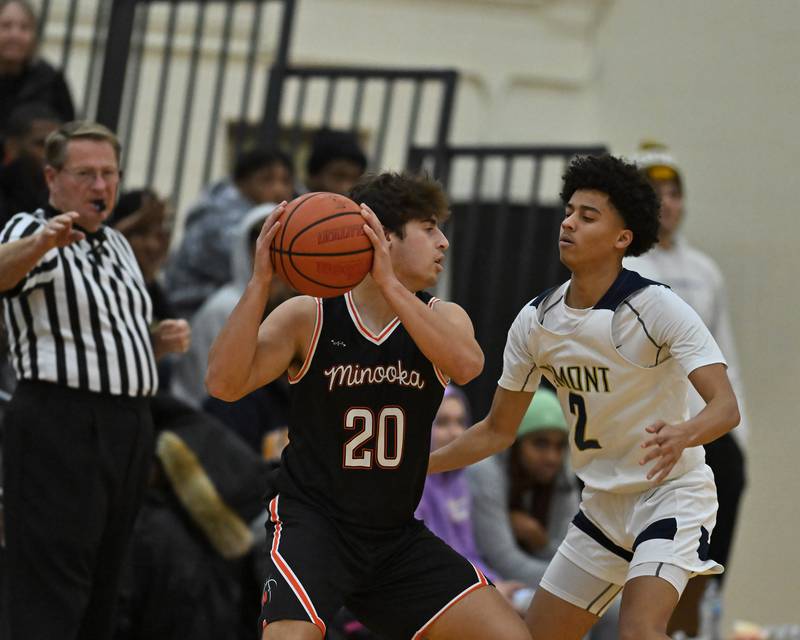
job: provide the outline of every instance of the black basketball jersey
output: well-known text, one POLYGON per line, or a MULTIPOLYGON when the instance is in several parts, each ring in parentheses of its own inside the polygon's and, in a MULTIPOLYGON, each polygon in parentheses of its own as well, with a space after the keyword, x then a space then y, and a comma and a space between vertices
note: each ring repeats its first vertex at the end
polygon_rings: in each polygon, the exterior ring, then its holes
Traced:
MULTIPOLYGON (((291 401, 288 444, 283 453, 281 468, 276 480, 278 490, 308 502, 342 523, 384 530, 402 526, 410 522, 423 491, 430 452, 431 427, 443 395, 446 378, 423 354, 396 317, 379 335, 372 334, 361 320, 349 291, 343 296, 317 301, 317 321, 306 361, 296 377, 291 378, 291 401)), ((427 294, 417 293, 420 299, 431 306, 438 300, 427 294)))

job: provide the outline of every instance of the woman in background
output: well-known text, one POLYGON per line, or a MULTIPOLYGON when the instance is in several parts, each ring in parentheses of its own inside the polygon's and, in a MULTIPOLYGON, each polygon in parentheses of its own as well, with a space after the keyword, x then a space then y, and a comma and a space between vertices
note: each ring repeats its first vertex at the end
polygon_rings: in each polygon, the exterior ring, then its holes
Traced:
MULTIPOLYGON (((524 585, 519 582, 510 582, 503 579, 502 572, 493 571, 482 558, 476 546, 471 518, 472 498, 465 468, 427 476, 422 497, 415 513, 416 517, 424 521, 429 529, 477 567, 494 583, 500 593, 521 611, 525 611, 531 592, 515 595, 524 585)), ((447 388, 441 405, 434 420, 431 437, 431 449, 435 450, 451 442, 471 424, 469 402, 461 389, 451 384, 447 388)))
POLYGON ((36 103, 47 105, 65 122, 75 120, 75 111, 71 95, 62 72, 43 60, 37 57, 37 17, 30 3, 25 0, 0 0, 0 141, 4 136, 7 119, 16 107, 23 104, 36 103))

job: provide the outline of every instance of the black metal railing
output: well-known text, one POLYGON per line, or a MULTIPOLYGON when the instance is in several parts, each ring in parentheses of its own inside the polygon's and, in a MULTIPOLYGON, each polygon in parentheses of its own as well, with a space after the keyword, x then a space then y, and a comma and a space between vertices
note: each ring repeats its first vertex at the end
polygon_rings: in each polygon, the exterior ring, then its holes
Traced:
MULTIPOLYGON (((314 66, 288 66, 283 72, 283 83, 269 94, 266 113, 274 116, 264 121, 268 138, 283 128, 288 138, 286 144, 293 155, 303 146, 304 138, 318 128, 327 127, 352 131, 366 143, 370 169, 401 168, 407 163, 410 146, 424 144, 440 152, 448 142, 454 106, 458 74, 453 69, 418 69, 314 66), (434 115, 422 119, 422 113, 434 115)), ((278 78, 276 69, 271 77, 278 78)))
POLYGON ((178 206, 196 195, 204 185, 228 171, 231 158, 248 142, 249 123, 262 124, 265 118, 264 109, 276 79, 268 77, 270 70, 281 70, 286 66, 296 0, 71 0, 67 3, 40 0, 38 6, 43 57, 65 70, 80 116, 100 121, 116 131, 124 144, 125 187, 149 185, 170 196, 178 206))
POLYGON ((140 0, 116 0, 110 19, 110 33, 123 33, 122 44, 108 42, 99 94, 97 119, 117 130, 125 141, 128 182, 156 186, 161 192, 170 194, 174 202, 181 203, 194 196, 213 179, 227 172, 233 158, 246 143, 247 123, 263 122, 266 98, 256 94, 258 86, 266 96, 269 70, 286 66, 295 0, 211 1, 144 2, 140 0), (160 42, 156 43, 148 33, 148 25, 158 19, 154 14, 161 8, 160 42), (272 15, 270 5, 281 5, 281 16, 272 15))
POLYGON ((68 3, 39 0, 42 52, 50 62, 65 69, 80 116, 98 120, 118 132, 124 147, 125 188, 149 185, 171 198, 180 211, 211 180, 227 173, 233 156, 252 141, 281 145, 300 161, 314 130, 326 126, 354 131, 365 145, 371 169, 404 167, 412 144, 435 149, 434 164, 443 162, 442 152, 448 142, 458 76, 455 70, 310 66, 287 64, 296 0, 72 0, 68 3))
POLYGON ((473 321, 478 339, 486 355, 485 372, 467 388, 479 416, 487 411, 502 365, 502 355, 507 332, 515 316, 526 302, 542 291, 566 279, 568 273, 559 260, 557 240, 563 209, 558 196, 563 171, 571 158, 577 155, 602 153, 605 149, 598 145, 581 146, 451 146, 442 150, 429 147, 411 148, 408 167, 414 171, 425 170, 437 176, 445 185, 450 199, 452 215, 446 227, 451 249, 441 294, 463 306, 473 321))

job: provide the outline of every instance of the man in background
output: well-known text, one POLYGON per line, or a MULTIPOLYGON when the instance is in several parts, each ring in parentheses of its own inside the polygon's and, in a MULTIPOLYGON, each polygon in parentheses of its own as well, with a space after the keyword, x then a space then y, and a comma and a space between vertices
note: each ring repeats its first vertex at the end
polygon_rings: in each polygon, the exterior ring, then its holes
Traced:
POLYGON ((367 159, 354 133, 323 128, 316 132, 312 141, 311 150, 306 167, 306 185, 309 191, 325 191, 347 195, 367 168, 367 159))
POLYGON ((190 319, 210 295, 232 279, 231 255, 234 233, 238 224, 255 205, 270 203, 275 204, 290 200, 293 194, 292 167, 290 159, 283 152, 267 149, 256 149, 242 153, 236 160, 232 176, 211 185, 187 213, 183 238, 180 246, 166 267, 166 288, 178 315, 190 319))
MULTIPOLYGON (((626 258, 625 266, 648 278, 667 284, 697 312, 716 340, 728 363, 728 374, 739 402, 741 421, 737 429, 706 445, 706 461, 713 471, 717 484, 719 509, 710 548, 710 557, 727 567, 741 499, 746 483, 744 450, 748 427, 744 407, 744 397, 723 275, 715 262, 707 255, 689 244, 678 232, 684 218, 684 183, 678 163, 661 145, 645 143, 635 161, 660 198, 660 225, 657 244, 648 252, 640 256, 626 258)), ((691 636, 697 635, 698 619, 698 604, 708 580, 715 580, 722 584, 726 573, 714 577, 698 576, 691 580, 670 624, 669 631, 683 630, 691 636)), ((694 416, 706 405, 694 388, 689 388, 690 411, 694 416)))
POLYGON ((12 215, 21 211, 33 211, 48 204, 48 191, 44 176, 44 158, 45 141, 48 135, 59 127, 61 123, 60 117, 48 106, 40 103, 34 103, 20 106, 14 110, 7 121, 3 154, 3 162, 0 168, 0 226, 4 225, 12 215))

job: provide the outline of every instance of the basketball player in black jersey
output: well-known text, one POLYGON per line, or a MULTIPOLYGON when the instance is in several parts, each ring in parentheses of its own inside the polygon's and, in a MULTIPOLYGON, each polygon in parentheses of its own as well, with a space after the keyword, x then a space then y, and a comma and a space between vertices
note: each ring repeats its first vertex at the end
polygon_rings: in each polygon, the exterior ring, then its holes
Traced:
POLYGON ((440 301, 421 291, 436 284, 448 242, 438 225, 447 214, 447 202, 439 184, 420 176, 385 174, 367 177, 355 187, 350 197, 361 204, 365 231, 375 250, 371 274, 347 295, 322 300, 302 295, 285 302, 261 322, 273 275, 268 252, 284 203, 267 220, 258 239, 253 278, 210 352, 206 382, 211 395, 233 401, 287 372, 293 389, 289 440, 269 503, 270 568, 263 595, 261 623, 265 640, 320 640, 337 609, 346 605, 369 629, 389 639, 526 639, 530 637, 521 619, 478 570, 412 517, 423 490, 430 449, 430 430, 448 378, 463 384, 481 372, 484 358, 467 315, 458 305, 440 301))

